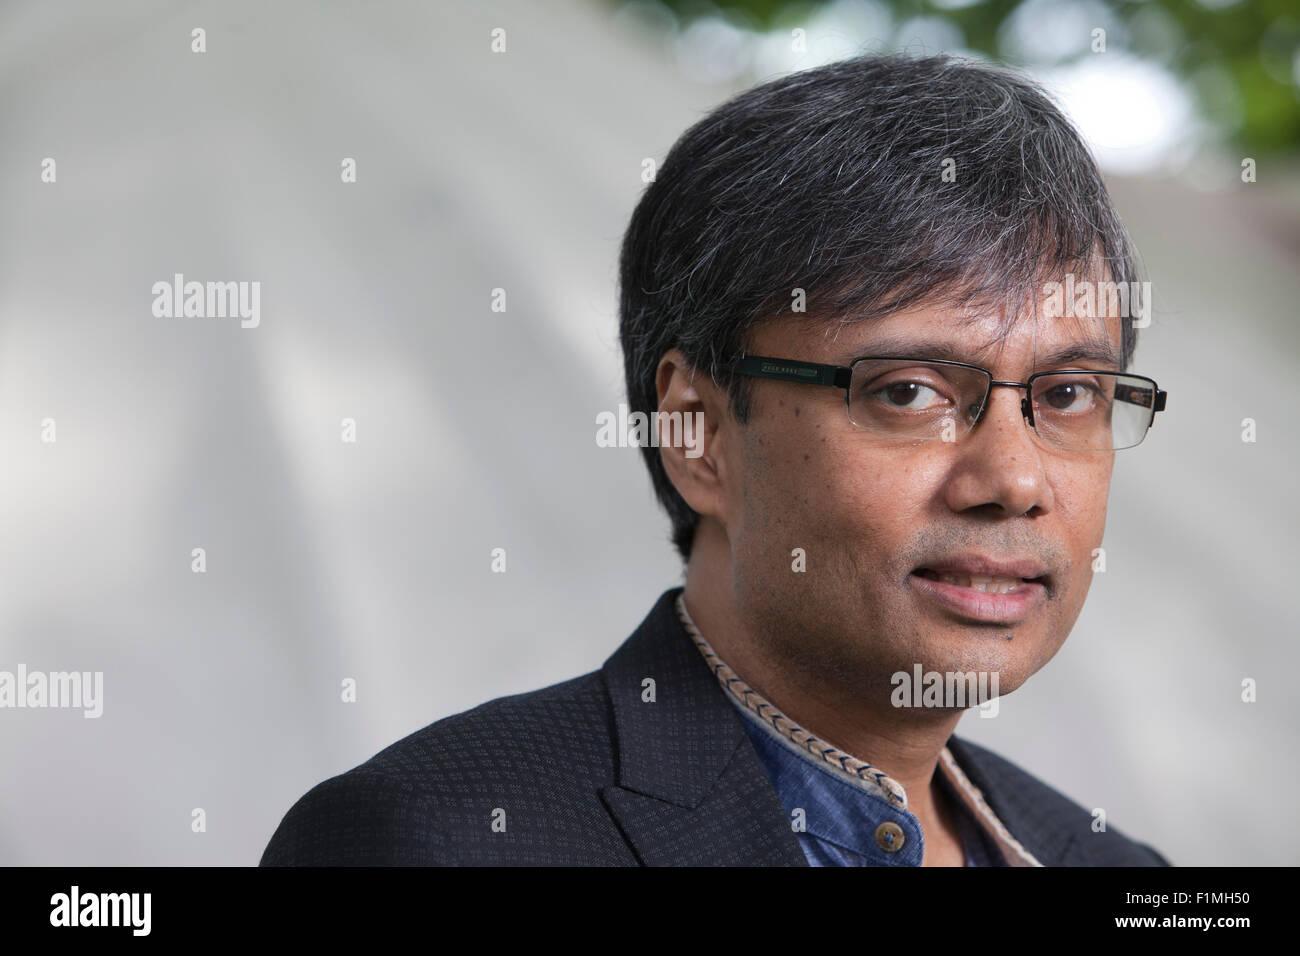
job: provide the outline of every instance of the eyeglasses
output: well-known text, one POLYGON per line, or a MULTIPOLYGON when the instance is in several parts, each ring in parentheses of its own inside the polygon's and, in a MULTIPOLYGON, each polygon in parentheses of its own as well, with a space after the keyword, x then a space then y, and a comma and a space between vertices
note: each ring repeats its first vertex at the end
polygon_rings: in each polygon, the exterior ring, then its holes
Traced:
POLYGON ((956 361, 887 357, 861 357, 844 367, 757 356, 736 356, 723 365, 732 372, 760 378, 844 388, 850 421, 862 429, 898 439, 955 441, 973 429, 984 414, 993 385, 1025 389, 1020 411, 1034 434, 1048 447, 1084 451, 1108 451, 1137 446, 1145 437, 1157 412, 1166 408, 1167 394, 1149 377, 1108 371, 1069 369, 1035 373, 1024 383, 995 381, 989 369, 956 361))

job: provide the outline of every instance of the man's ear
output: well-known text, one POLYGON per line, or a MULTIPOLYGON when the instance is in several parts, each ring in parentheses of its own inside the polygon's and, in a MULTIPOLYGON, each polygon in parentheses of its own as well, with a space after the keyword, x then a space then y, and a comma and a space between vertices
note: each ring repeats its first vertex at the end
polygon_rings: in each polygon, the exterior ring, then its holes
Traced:
POLYGON ((734 450, 724 447, 724 435, 733 431, 728 426, 728 398, 707 373, 691 368, 681 350, 673 349, 663 355, 657 368, 656 379, 659 413, 651 425, 658 433, 660 459, 670 480, 687 504, 701 516, 712 516, 726 526, 730 510, 727 453, 734 450))

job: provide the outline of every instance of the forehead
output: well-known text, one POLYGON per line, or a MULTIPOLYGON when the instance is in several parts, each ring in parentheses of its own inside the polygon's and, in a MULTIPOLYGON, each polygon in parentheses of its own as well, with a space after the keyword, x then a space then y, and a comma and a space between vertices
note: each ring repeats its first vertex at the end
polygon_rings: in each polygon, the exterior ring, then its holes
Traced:
POLYGON ((751 352, 844 366, 865 355, 943 359, 985 366, 999 376, 1022 375, 1043 366, 1070 366, 1119 370, 1122 356, 1122 319, 1118 316, 1056 316, 1045 310, 1019 316, 1010 322, 1002 315, 973 308, 961 309, 936 305, 921 305, 884 316, 862 320, 778 321, 756 330, 751 352))

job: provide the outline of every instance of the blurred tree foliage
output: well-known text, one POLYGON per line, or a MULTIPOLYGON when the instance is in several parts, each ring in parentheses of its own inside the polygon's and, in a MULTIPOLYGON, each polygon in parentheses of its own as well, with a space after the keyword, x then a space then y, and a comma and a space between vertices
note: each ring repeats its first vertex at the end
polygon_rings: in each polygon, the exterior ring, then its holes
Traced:
MULTIPOLYGON (((1249 155, 1294 151, 1300 142, 1300 2, 1287 0, 1095 0, 1109 15, 1096 25, 1108 28, 1108 48, 1115 48, 1116 39, 1135 55, 1157 61, 1188 83, 1204 116, 1249 155)), ((1000 30, 1022 0, 878 0, 891 12, 895 24, 920 16, 942 17, 962 30, 967 48, 1012 65, 1026 66, 999 47, 1000 30)), ((789 29, 815 15, 827 3, 809 0, 661 0, 685 23, 710 13, 736 16, 760 29, 789 29)), ((1065 63, 1090 54, 1085 44, 1078 54, 1057 62, 1065 63)))

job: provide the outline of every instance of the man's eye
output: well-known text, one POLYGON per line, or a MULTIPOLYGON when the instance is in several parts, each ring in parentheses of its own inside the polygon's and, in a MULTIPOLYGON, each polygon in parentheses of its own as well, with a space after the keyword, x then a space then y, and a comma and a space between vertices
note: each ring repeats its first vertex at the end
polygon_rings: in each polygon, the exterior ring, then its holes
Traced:
POLYGON ((1080 382, 1071 382, 1053 385, 1040 397, 1040 403, 1045 404, 1053 411, 1078 412, 1090 410, 1097 396, 1097 390, 1091 385, 1080 382))
POLYGON ((938 392, 922 383, 910 381, 902 381, 889 384, 870 392, 870 396, 882 402, 888 407, 906 410, 926 410, 934 408, 944 401, 938 392))

